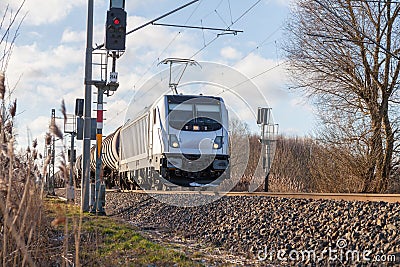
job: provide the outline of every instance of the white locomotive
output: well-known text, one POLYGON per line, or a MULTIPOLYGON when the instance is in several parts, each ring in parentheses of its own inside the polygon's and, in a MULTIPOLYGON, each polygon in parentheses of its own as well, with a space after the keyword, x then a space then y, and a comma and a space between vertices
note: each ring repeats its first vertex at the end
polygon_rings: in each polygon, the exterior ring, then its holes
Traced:
MULTIPOLYGON (((229 176, 228 113, 222 98, 213 96, 191 95, 164 95, 151 106, 145 109, 141 114, 129 120, 121 127, 103 140, 103 176, 109 185, 119 184, 123 188, 133 188, 137 185, 145 189, 162 189, 171 185, 194 186, 218 185, 221 181, 229 176)), ((78 172, 81 167, 80 158, 78 158, 76 165, 78 172)))

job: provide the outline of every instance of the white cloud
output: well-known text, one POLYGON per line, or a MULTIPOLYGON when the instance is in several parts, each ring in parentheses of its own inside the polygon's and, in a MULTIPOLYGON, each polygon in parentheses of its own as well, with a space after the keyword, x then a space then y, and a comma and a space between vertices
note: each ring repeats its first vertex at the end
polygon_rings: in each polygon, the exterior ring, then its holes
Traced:
POLYGON ((28 127, 31 131, 36 133, 46 131, 46 129, 48 129, 50 121, 50 115, 48 116, 40 116, 36 118, 28 124, 28 127))
MULTIPOLYGON (((83 98, 84 90, 83 80, 84 72, 84 48, 85 32, 67 29, 62 33, 61 44, 47 50, 42 48, 36 43, 15 47, 8 71, 11 84, 15 84, 18 77, 22 75, 22 79, 18 85, 15 97, 26 111, 20 116, 19 121, 26 125, 26 118, 50 118, 50 107, 56 108, 57 114, 61 99, 65 99, 68 114, 73 112, 76 98, 83 98), (77 42, 71 46, 69 42, 77 42)), ((110 103, 106 105, 108 122, 107 131, 113 130, 123 122, 125 115, 125 108, 128 104, 133 94, 133 85, 139 86, 138 81, 144 82, 151 73, 165 68, 165 66, 156 67, 149 64, 169 45, 166 41, 174 38, 176 34, 168 29, 160 27, 150 31, 142 31, 127 37, 128 48, 123 57, 117 62, 117 69, 120 73, 120 87, 114 96, 104 99, 110 103), (146 72, 151 67, 150 72, 146 72)), ((186 36, 179 36, 177 41, 163 54, 170 56, 183 52, 188 55, 194 53, 194 48, 190 45, 191 39, 186 36)), ((104 25, 95 25, 94 42, 102 41, 104 25)), ((48 125, 37 123, 38 128, 31 126, 32 135, 39 136, 48 125)), ((132 21, 136 24, 144 23, 145 18, 133 17, 132 21)), ((93 72, 94 80, 100 74, 94 67, 93 72)), ((92 100, 95 100, 96 95, 92 95, 92 100)))
MULTIPOLYGON (((48 0, 44 1, 40 0, 27 0, 22 8, 22 12, 27 14, 25 21, 26 24, 35 25, 35 26, 43 24, 50 24, 64 19, 74 7, 78 7, 86 5, 86 0, 71 0, 67 1, 53 0, 48 0)), ((20 1, 10 1, 10 5, 13 10, 17 10, 22 2, 20 1)), ((0 6, 2 9, 7 4, 3 2, 0 6)))
MULTIPOLYGON (((23 120, 24 123, 29 130, 31 134, 32 139, 37 139, 38 143, 38 148, 37 148, 40 153, 43 153, 44 145, 44 140, 46 132, 48 132, 50 120, 50 111, 48 116, 40 116, 36 118, 32 121, 27 121, 23 120)), ((27 136, 24 133, 24 127, 20 130, 22 131, 19 136, 19 142, 21 146, 25 148, 27 146, 32 144, 28 144, 27 136)))
POLYGON ((296 3, 297 0, 275 0, 277 3, 285 6, 291 6, 296 3))
POLYGON ((287 77, 284 64, 278 65, 282 63, 271 59, 267 59, 260 56, 252 53, 234 66, 236 68, 250 78, 254 78, 252 80, 259 88, 266 98, 270 105, 274 105, 275 103, 280 102, 289 98, 288 94, 284 87, 285 83, 287 83, 287 77))
MULTIPOLYGON (((10 87, 17 86, 13 96, 18 99, 18 112, 24 112, 17 117, 18 125, 27 125, 30 129, 34 138, 42 135, 48 128, 48 123, 52 107, 58 110, 62 99, 64 98, 67 104, 74 102, 77 97, 83 95, 83 52, 73 48, 61 45, 49 50, 41 50, 37 44, 16 46, 7 71, 7 76, 10 87)), ((20 145, 26 146, 26 135, 23 134, 18 137, 20 145)))
POLYGON ((129 104, 129 100, 119 99, 112 99, 112 101, 109 101, 104 107, 106 110, 105 114, 104 131, 106 133, 111 133, 117 129, 117 128, 123 124, 125 117, 126 108, 129 104))
POLYGON ((239 59, 242 55, 241 53, 234 48, 233 48, 229 46, 227 47, 222 48, 220 52, 221 56, 227 59, 239 59))
MULTIPOLYGON (((27 110, 16 119, 21 126, 21 132, 25 132, 26 124, 31 129, 33 137, 38 136, 42 142, 43 134, 47 131, 51 108, 55 108, 58 117, 61 99, 65 100, 68 114, 74 112, 75 98, 83 98, 84 92, 84 66, 86 31, 86 23, 79 28, 75 25, 69 24, 67 28, 53 29, 52 36, 46 31, 45 25, 38 27, 29 27, 29 34, 38 42, 22 46, 17 43, 7 72, 10 84, 14 85, 22 73, 22 78, 17 87, 16 94, 19 109, 27 110), (52 46, 46 46, 50 42, 52 46), (60 31, 55 34, 55 30, 60 31)), ((127 36, 127 49, 124 54, 117 62, 120 86, 113 96, 104 98, 105 103, 105 134, 112 132, 124 121, 126 108, 133 95, 147 79, 156 73, 167 68, 166 64, 157 66, 158 62, 168 57, 189 58, 202 47, 203 41, 201 33, 193 31, 181 31, 179 34, 177 29, 153 26, 149 26, 127 36)), ((284 66, 274 68, 279 62, 265 58, 261 55, 251 54, 235 65, 236 69, 251 77, 271 68, 273 69, 253 80, 259 87, 271 106, 275 107, 279 105, 281 109, 287 105, 290 111, 304 109, 292 104, 291 98, 284 88, 286 77, 284 66)), ((77 19, 71 11, 87 7, 87 1, 83 0, 60 1, 54 0, 45 1, 33 0, 28 0, 25 8, 29 13, 25 24, 31 25, 53 24, 66 18, 77 19)), ((241 58, 243 50, 237 47, 233 43, 217 40, 214 44, 195 57, 200 62, 202 55, 206 60, 225 61, 231 63, 241 58)), ((166 0, 135 1, 127 2, 128 14, 142 14, 151 18, 155 17, 154 13, 161 14, 166 10, 152 9, 153 14, 149 10, 157 4, 166 4, 166 0), (141 6, 143 13, 137 12, 141 6)), ((94 45, 102 43, 104 39, 104 20, 94 25, 94 45)), ((129 30, 146 22, 149 18, 134 16, 128 16, 129 30)), ((108 7, 108 0, 96 1, 95 12, 104 18, 104 12, 108 7)), ((258 43, 249 39, 243 41, 247 44, 253 42, 250 48, 255 47, 258 43)), ((97 79, 99 71, 93 68, 93 79, 97 79)), ((21 141, 25 142, 25 134, 21 134, 21 141)), ((283 0, 273 0, 284 4, 288 2, 283 0)), ((286 115, 279 114, 278 121, 286 115)), ((92 102, 98 97, 93 93, 92 102)), ((243 118, 247 118, 248 114, 243 114, 243 118)), ((13 3, 14 8, 19 4, 13 3)), ((112 69, 110 64, 108 70, 112 69)))
POLYGON ((21 74, 30 78, 43 79, 49 78, 49 74, 63 68, 69 67, 74 64, 78 64, 83 62, 82 52, 72 47, 61 45, 54 48, 49 51, 45 50, 41 50, 35 43, 31 45, 16 46, 10 61, 9 72, 15 73, 17 77, 21 74))
POLYGON ((84 42, 86 39, 86 31, 82 31, 76 32, 78 31, 73 31, 70 29, 65 29, 62 35, 61 42, 63 43, 80 42, 84 42))

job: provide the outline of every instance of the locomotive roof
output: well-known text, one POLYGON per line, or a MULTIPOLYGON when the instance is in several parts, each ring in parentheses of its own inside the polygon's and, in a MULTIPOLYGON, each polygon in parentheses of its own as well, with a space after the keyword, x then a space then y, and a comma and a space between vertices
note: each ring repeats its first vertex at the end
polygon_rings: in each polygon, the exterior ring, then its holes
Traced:
POLYGON ((187 101, 187 100, 196 98, 197 99, 204 99, 206 103, 207 101, 207 99, 212 99, 217 100, 223 102, 223 99, 220 97, 213 96, 195 95, 165 95, 169 103, 170 102, 179 103, 187 101))
POLYGON ((209 104, 216 100, 222 102, 220 103, 224 103, 224 101, 222 97, 211 96, 199 95, 162 95, 153 105, 144 107, 141 111, 132 116, 133 119, 129 118, 124 122, 123 127, 130 124, 131 123, 141 116, 145 114, 150 109, 154 107, 158 102, 159 101, 166 98, 169 103, 173 102, 171 103, 179 104, 191 99, 200 99, 203 101, 197 101, 195 102, 199 104, 201 103, 205 104, 209 104))

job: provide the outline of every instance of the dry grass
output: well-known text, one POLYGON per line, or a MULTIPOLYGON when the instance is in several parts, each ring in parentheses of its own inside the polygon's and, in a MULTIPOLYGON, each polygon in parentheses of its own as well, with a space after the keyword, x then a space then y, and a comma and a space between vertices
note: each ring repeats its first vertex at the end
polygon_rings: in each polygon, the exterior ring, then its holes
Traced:
MULTIPOLYGON (((43 187, 36 183, 36 179, 40 174, 35 162, 37 156, 37 152, 35 148, 29 148, 24 155, 17 155, 14 151, 14 141, 12 128, 3 127, 8 123, 12 122, 16 111, 11 110, 9 120, 2 119, 0 123, 1 133, 1 148, 0 161, 1 165, 0 170, 0 209, 1 207, 0 220, 2 225, 0 234, 1 244, 1 249, 0 262, 2 266, 7 266, 40 265, 48 260, 43 252, 46 248, 49 237, 46 233, 43 222, 43 207, 42 203, 43 193, 43 187)), ((13 110, 16 104, 12 105, 13 110)))
POLYGON ((107 217, 90 215, 81 213, 79 207, 71 204, 67 205, 57 200, 50 200, 46 202, 46 207, 50 217, 55 217, 52 224, 57 235, 64 238, 59 238, 54 246, 63 248, 63 254, 54 259, 53 263, 61 265, 63 262, 83 266, 200 266, 202 265, 187 258, 184 254, 163 246, 154 243, 145 239, 128 223, 107 217))
MULTIPOLYGON (((0 120, 0 146, 1 150, 0 159, 0 220, 1 224, 0 235, 1 244, 0 263, 1 266, 46 266, 50 263, 55 261, 52 259, 64 249, 52 245, 55 239, 54 234, 44 208, 43 201, 46 195, 44 184, 42 177, 46 177, 47 173, 47 166, 51 159, 51 155, 44 160, 44 165, 43 170, 39 170, 37 165, 38 161, 37 140, 33 140, 32 147, 27 147, 26 151, 21 153, 15 153, 15 144, 13 128, 16 111, 17 102, 13 101, 8 112, 4 113, 0 120)), ((59 134, 60 132, 56 125, 52 122, 50 128, 53 134, 59 134)), ((51 142, 51 136, 47 135, 46 142, 51 142)), ((4 108, 5 105, 4 98, 1 103, 4 108)), ((3 84, 3 90, 5 90, 5 85, 3 84)))
POLYGON ((292 138, 286 138, 282 136, 278 136, 276 143, 276 150, 270 174, 270 190, 278 192, 311 192, 312 190, 310 171, 310 163, 312 152, 313 141, 311 139, 294 137, 292 138))
MULTIPOLYGON (((365 159, 357 154, 348 147, 331 144, 322 143, 310 138, 289 137, 279 136, 276 141, 275 153, 272 166, 269 177, 269 191, 276 192, 324 192, 341 193, 362 192, 364 183, 364 175, 367 167, 365 159)), ((235 133, 231 139, 231 179, 230 183, 236 183, 233 191, 249 191, 253 180, 264 181, 264 173, 260 172, 258 164, 259 164, 261 145, 258 141, 259 137, 244 131, 242 126, 235 126, 243 129, 235 133), (249 146, 248 152, 243 148, 249 146), (248 157, 248 163, 245 162, 248 157)), ((387 193, 400 193, 400 168, 398 167, 393 170, 387 193)), ((263 186, 256 189, 258 191, 263 190, 263 186)))
MULTIPOLYGON (((1 224, 0 235, 0 266, 148 266, 154 264, 158 266, 202 266, 188 259, 184 254, 153 243, 143 238, 129 225, 109 218, 94 216, 82 213, 79 207, 72 204, 67 204, 51 196, 46 197, 45 183, 40 181, 40 171, 35 164, 38 157, 37 149, 37 140, 34 140, 32 147, 27 148, 25 152, 18 156, 14 151, 14 142, 12 131, 6 132, 2 122, 0 126, 2 140, 0 158, 0 220, 1 224)), ((49 144, 52 138, 56 136, 62 140, 63 136, 55 121, 50 121, 50 132, 46 137, 45 141, 49 144)), ((61 155, 60 175, 66 180, 68 175, 64 154, 61 155)), ((47 176, 47 166, 51 159, 51 155, 44 160, 43 177, 47 176)), ((12 115, 9 120, 14 120, 12 115)))

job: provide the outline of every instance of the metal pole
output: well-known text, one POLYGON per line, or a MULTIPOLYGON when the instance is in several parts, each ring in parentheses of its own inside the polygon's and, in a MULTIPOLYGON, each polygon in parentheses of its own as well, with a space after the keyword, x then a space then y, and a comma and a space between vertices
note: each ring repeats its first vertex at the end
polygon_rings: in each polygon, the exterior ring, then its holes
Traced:
POLYGON ((102 161, 101 157, 102 153, 102 139, 103 117, 103 96, 104 92, 103 88, 99 87, 98 86, 97 109, 97 120, 96 118, 97 125, 96 140, 97 144, 96 149, 96 159, 95 182, 95 202, 93 206, 93 210, 97 212, 97 214, 101 215, 105 215, 101 199, 101 183, 102 161))
MULTIPOLYGON (((48 170, 48 166, 47 166, 45 171, 46 173, 46 175, 43 175, 43 179, 42 181, 44 184, 45 188, 44 188, 46 192, 48 192, 49 186, 49 182, 48 175, 49 171, 48 170)), ((48 155, 48 147, 47 142, 45 139, 44 154, 43 161, 43 165, 44 167, 44 163, 48 155)))
POLYGON ((267 192, 269 191, 269 176, 271 164, 270 161, 270 143, 269 136, 268 134, 268 139, 266 141, 266 151, 267 165, 265 181, 265 186, 264 191, 267 192))
POLYGON ((268 185, 269 167, 268 169, 269 164, 267 156, 267 144, 265 134, 265 122, 262 122, 261 128, 262 130, 261 138, 262 138, 262 149, 263 165, 263 169, 264 167, 266 174, 265 172, 266 177, 265 175, 264 191, 267 192, 268 192, 268 185))
POLYGON ((73 181, 73 172, 75 156, 74 144, 75 130, 71 133, 71 144, 70 163, 70 168, 69 181, 69 185, 67 189, 67 200, 71 202, 73 202, 75 198, 74 186, 73 181))
MULTIPOLYGON (((55 162, 55 137, 53 134, 50 145, 50 149, 51 157, 49 168, 50 168, 49 187, 49 195, 55 196, 54 186, 55 185, 54 182, 55 176, 54 178, 55 172, 54 166, 55 162)), ((56 124, 55 123, 55 109, 52 109, 51 117, 52 123, 56 124)))
POLYGON ((2 125, 3 128, 1 132, 1 142, 4 143, 5 143, 5 132, 4 128, 5 124, 5 102, 4 97, 3 95, 2 104, 2 113, 1 117, 2 125))
POLYGON ((91 126, 91 97, 92 89, 91 91, 92 79, 92 54, 93 46, 92 48, 93 38, 93 14, 94 0, 88 0, 87 34, 86 54, 85 67, 85 97, 84 103, 85 107, 84 114, 84 137, 83 144, 82 165, 81 208, 82 212, 89 212, 89 190, 90 168, 90 148, 91 126))

